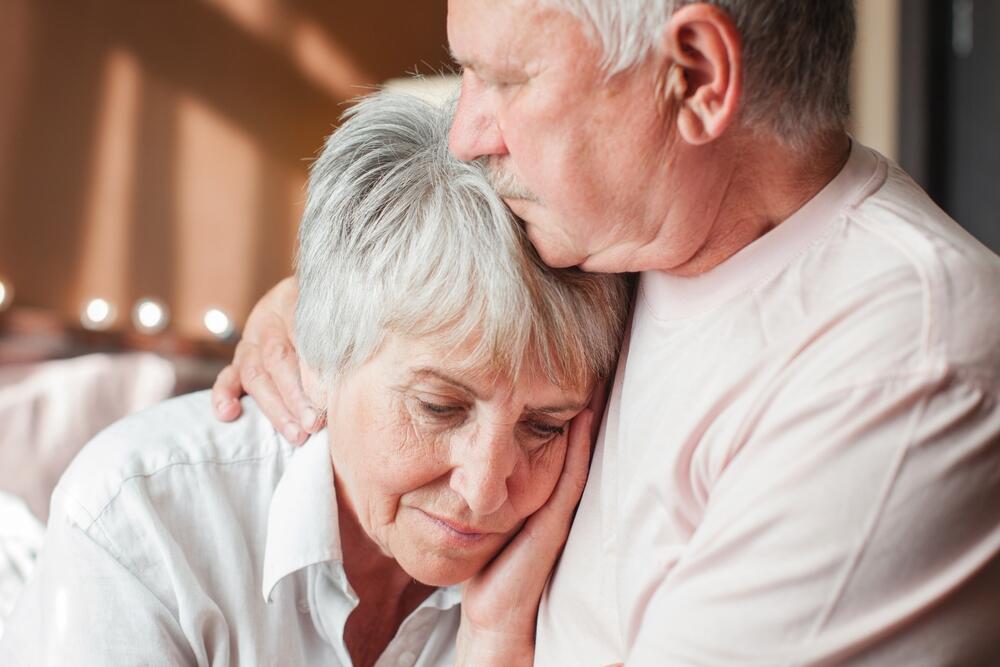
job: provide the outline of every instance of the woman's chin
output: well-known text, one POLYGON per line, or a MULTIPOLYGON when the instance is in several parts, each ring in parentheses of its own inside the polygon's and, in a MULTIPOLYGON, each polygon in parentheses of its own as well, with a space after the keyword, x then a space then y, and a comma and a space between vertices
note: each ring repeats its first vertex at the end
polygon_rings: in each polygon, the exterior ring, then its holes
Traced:
POLYGON ((484 563, 461 561, 424 555, 418 559, 398 559, 397 562, 407 574, 417 581, 428 586, 443 587, 455 585, 464 582, 479 572, 484 563))

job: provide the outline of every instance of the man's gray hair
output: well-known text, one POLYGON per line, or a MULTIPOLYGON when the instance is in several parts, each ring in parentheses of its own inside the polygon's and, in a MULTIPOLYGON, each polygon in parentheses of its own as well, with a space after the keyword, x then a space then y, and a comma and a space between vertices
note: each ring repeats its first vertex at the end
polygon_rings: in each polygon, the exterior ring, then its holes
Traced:
POLYGON ((821 133, 845 129, 850 112, 849 89, 850 67, 856 29, 854 0, 543 0, 546 4, 569 12, 585 23, 604 50, 603 65, 609 75, 624 71, 646 59, 657 47, 669 18, 681 6, 702 2, 722 8, 731 16, 742 37, 744 76, 743 122, 747 127, 773 135, 788 145, 804 148, 810 146, 821 133))
POLYGON ((562 386, 578 387, 609 374, 617 356, 628 307, 627 285, 623 276, 590 274, 574 269, 551 269, 541 262, 517 221, 489 185, 480 165, 460 162, 451 155, 446 144, 451 112, 405 94, 381 92, 367 97, 351 108, 311 169, 307 202, 300 228, 297 267, 299 293, 295 321, 296 344, 307 364, 327 381, 367 361, 390 332, 428 340, 446 350, 463 351, 459 362, 516 376, 528 364, 562 386))

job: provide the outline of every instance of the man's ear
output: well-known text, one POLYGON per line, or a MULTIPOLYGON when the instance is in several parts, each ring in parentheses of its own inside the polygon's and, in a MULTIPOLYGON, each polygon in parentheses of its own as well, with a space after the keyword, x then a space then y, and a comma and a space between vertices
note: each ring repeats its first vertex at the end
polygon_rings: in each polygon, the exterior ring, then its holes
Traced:
POLYGON ((742 46, 739 32, 730 16, 722 9, 703 3, 684 5, 675 12, 665 28, 662 49, 671 64, 662 87, 676 113, 675 117, 680 137, 689 144, 698 145, 707 143, 720 137, 737 116, 742 94, 742 46))

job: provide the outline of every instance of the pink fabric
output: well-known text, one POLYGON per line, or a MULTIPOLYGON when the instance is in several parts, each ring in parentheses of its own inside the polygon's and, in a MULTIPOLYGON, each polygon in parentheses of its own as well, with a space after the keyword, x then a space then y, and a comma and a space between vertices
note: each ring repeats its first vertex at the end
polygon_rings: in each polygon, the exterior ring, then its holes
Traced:
POLYGON ((0 370, 0 489, 23 498, 33 513, 43 521, 47 520, 50 494, 60 476, 81 447, 100 430, 128 414, 151 405, 170 396, 175 386, 175 373, 171 363, 148 352, 116 355, 94 354, 76 358, 13 366, 0 370))
POLYGON ((719 666, 1000 665, 1000 267, 1000 260, 944 215, 898 167, 857 143, 841 175, 791 218, 708 274, 691 279, 646 271, 641 277, 629 341, 621 359, 587 484, 570 536, 539 613, 536 665, 719 666))

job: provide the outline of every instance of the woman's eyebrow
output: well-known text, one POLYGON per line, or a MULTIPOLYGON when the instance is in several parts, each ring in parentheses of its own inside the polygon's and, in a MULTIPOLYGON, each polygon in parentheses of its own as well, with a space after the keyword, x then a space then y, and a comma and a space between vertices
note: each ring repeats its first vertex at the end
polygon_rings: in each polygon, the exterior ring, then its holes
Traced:
POLYGON ((572 403, 554 406, 532 407, 525 408, 525 414, 530 415, 548 415, 571 412, 576 413, 580 412, 586 407, 587 403, 572 403))
MULTIPOLYGON (((430 377, 452 385, 478 399, 482 399, 481 395, 470 386, 436 368, 430 367, 423 367, 412 370, 411 375, 412 379, 422 379, 430 377)), ((524 409, 524 415, 549 415, 565 413, 577 413, 581 411, 587 406, 587 401, 546 406, 534 407, 529 406, 524 409)))
POLYGON ((426 377, 431 377, 452 385, 460 389, 478 399, 482 398, 475 390, 466 384, 432 367, 422 367, 412 371, 411 376, 415 379, 422 379, 426 377))

